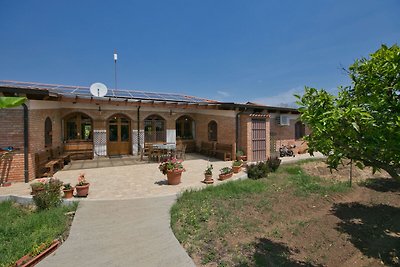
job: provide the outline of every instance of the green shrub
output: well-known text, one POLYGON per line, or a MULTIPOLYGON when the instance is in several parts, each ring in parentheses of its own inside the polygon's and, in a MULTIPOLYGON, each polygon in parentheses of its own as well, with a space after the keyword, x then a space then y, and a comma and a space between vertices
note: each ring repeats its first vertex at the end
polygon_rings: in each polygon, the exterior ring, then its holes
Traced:
POLYGON ((269 168, 272 172, 274 172, 279 168, 281 161, 282 160, 277 157, 275 158, 270 158, 267 160, 269 168))
POLYGON ((263 178, 268 176, 268 174, 270 171, 269 167, 268 162, 259 162, 255 164, 248 165, 247 170, 247 172, 248 178, 253 179, 258 179, 263 178))
POLYGON ((48 183, 44 184, 44 190, 38 192, 33 196, 33 200, 39 211, 40 210, 45 210, 50 209, 50 208, 59 206, 62 203, 61 188, 63 184, 60 180, 56 179, 50 179, 48 183))

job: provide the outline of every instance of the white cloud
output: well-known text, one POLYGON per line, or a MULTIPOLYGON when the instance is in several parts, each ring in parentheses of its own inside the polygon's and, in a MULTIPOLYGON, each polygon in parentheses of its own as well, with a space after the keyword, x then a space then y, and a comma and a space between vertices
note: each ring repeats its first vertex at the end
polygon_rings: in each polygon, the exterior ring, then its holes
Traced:
POLYGON ((231 94, 225 91, 217 91, 217 93, 223 97, 229 97, 230 95, 231 94))
POLYGON ((281 93, 280 94, 269 97, 263 97, 255 99, 249 102, 252 102, 266 105, 271 106, 296 107, 295 103, 297 100, 294 96, 294 94, 302 94, 304 90, 302 87, 297 87, 281 93))
MULTIPOLYGON (((292 107, 297 107, 296 101, 299 100, 293 95, 296 94, 301 96, 304 92, 304 87, 299 86, 288 90, 276 95, 269 97, 263 97, 255 99, 250 101, 251 102, 262 104, 269 106, 292 107)), ((336 88, 332 88, 326 91, 330 92, 332 94, 337 95, 338 89, 336 88)))

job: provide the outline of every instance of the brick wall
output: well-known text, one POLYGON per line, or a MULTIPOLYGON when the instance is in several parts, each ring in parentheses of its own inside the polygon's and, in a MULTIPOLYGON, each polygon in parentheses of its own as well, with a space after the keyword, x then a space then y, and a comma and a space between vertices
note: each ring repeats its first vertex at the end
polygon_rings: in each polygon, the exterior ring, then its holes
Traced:
MULTIPOLYGON (((23 110, 22 106, 17 108, 9 109, 1 109, 0 112, 0 147, 13 146, 16 150, 3 158, 0 162, 0 183, 9 182, 24 181, 24 139, 23 110)), ((29 163, 29 179, 34 179, 34 168, 31 154, 28 155, 29 163)))
MULTIPOLYGON (((298 115, 291 118, 288 126, 279 125, 275 117, 271 118, 271 134, 273 134, 276 141, 276 150, 279 151, 279 149, 283 144, 288 146, 293 145, 297 146, 293 150, 295 154, 305 152, 307 148, 307 143, 302 140, 304 139, 295 139, 295 125, 299 120, 298 115)), ((309 134, 310 130, 306 127, 305 134, 309 134)))
POLYGON ((208 125, 213 119, 217 124, 217 142, 227 144, 231 144, 236 143, 236 134, 235 130, 236 128, 235 117, 220 116, 216 115, 200 114, 193 114, 193 118, 195 119, 196 123, 196 143, 199 148, 202 141, 209 142, 208 137, 208 125))

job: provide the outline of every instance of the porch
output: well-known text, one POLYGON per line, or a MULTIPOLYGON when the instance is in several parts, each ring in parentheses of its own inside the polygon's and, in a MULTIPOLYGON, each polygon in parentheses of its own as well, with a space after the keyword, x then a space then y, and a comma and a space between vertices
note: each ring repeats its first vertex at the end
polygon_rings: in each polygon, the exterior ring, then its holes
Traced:
MULTIPOLYGON (((194 153, 188 153, 183 164, 186 171, 182 175, 182 180, 181 184, 174 186, 167 185, 166 178, 158 169, 158 162, 140 161, 140 158, 132 156, 127 156, 107 158, 99 158, 91 160, 80 160, 74 161, 62 170, 54 174, 55 178, 59 179, 65 183, 70 183, 75 186, 79 174, 84 172, 87 179, 91 183, 89 196, 85 199, 73 199, 76 200, 112 200, 142 198, 174 195, 189 189, 198 189, 213 185, 206 185, 201 182, 204 178, 204 171, 208 164, 213 164, 214 169, 213 172, 214 185, 241 178, 246 177, 245 171, 233 175, 233 177, 225 181, 217 181, 220 168, 231 166, 232 162, 228 161, 221 161, 210 157, 210 162, 207 157, 194 153)), ((9 187, 0 187, 0 196, 10 194, 20 196, 30 196, 30 185, 25 183, 16 183, 9 187)))

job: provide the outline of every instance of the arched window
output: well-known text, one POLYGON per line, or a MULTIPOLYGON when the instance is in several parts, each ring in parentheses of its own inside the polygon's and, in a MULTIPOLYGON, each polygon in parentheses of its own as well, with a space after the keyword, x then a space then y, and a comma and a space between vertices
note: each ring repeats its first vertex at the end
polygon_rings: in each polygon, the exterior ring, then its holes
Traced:
POLYGON ((295 127, 295 139, 301 139, 305 134, 305 126, 301 121, 297 121, 299 122, 296 122, 295 127))
POLYGON ((64 140, 84 140, 88 141, 92 140, 92 119, 88 116, 82 113, 75 113, 71 115, 70 115, 65 118, 64 127, 64 140))
POLYGON ((144 120, 145 141, 147 143, 166 142, 166 137, 165 120, 161 117, 157 115, 151 115, 144 120))
POLYGON ((45 147, 51 147, 52 145, 52 122, 50 118, 48 116, 45 121, 45 128, 44 132, 45 142, 45 147))
POLYGON ((208 125, 208 140, 211 141, 217 141, 217 123, 214 121, 210 121, 208 125))
POLYGON ((188 116, 185 115, 180 117, 176 120, 176 133, 177 139, 187 140, 191 140, 194 139, 194 131, 195 127, 194 124, 194 120, 188 116))

